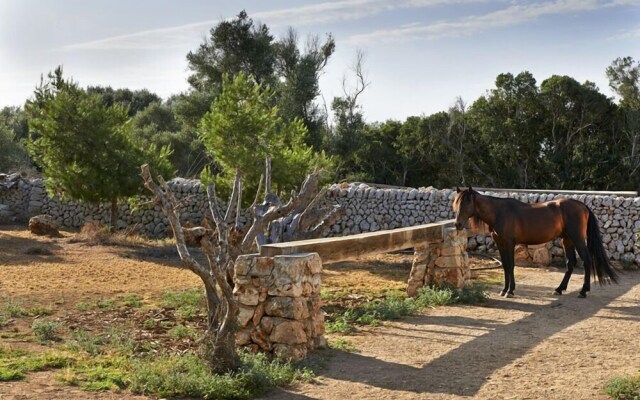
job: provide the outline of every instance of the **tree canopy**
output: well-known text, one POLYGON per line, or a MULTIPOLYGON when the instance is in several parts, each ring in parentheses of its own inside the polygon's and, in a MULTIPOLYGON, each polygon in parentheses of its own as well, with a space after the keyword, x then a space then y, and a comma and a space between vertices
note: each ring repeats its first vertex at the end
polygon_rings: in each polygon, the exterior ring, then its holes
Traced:
POLYGON ((47 179, 47 187, 51 192, 75 199, 91 202, 110 201, 115 205, 118 200, 137 194, 143 189, 138 173, 138 166, 149 161, 160 171, 168 172, 170 167, 167 161, 169 149, 140 145, 132 135, 126 106, 114 104, 107 107, 99 96, 91 94, 79 87, 77 83, 63 78, 62 68, 58 67, 36 90, 33 99, 28 101, 26 106, 32 138, 28 146, 30 154, 47 179))

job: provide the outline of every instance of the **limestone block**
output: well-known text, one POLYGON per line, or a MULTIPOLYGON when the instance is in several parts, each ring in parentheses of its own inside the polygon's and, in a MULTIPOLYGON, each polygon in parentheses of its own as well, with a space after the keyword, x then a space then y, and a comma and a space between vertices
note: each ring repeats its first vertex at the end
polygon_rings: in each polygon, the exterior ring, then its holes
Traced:
POLYGON ((256 262, 257 254, 250 254, 248 255, 242 255, 237 258, 234 267, 234 276, 243 276, 248 274, 252 266, 256 262))
POLYGON ((240 327, 245 327, 252 319, 254 315, 255 310, 254 307, 249 307, 241 305, 239 307, 238 319, 238 323, 240 327))
POLYGON ((234 295, 240 304, 251 306, 256 306, 259 302, 259 291, 257 288, 250 286, 236 286, 234 289, 234 295))
POLYGON ((309 312, 306 299, 302 298, 278 297, 270 297, 265 304, 265 313, 270 316, 299 320, 309 318, 309 312))
POLYGON ((274 257, 255 257, 255 263, 253 263, 248 273, 252 276, 268 276, 272 274, 274 265, 274 257))
POLYGON ((30 218, 29 223, 29 228, 32 233, 38 235, 60 236, 58 229, 58 223, 51 216, 47 215, 38 215, 30 218))
POLYGON ((441 256, 436 259, 435 264, 436 267, 444 269, 451 268, 465 268, 465 259, 463 255, 459 254, 460 255, 446 256, 441 256))
POLYGON ((291 345, 300 344, 305 344, 307 341, 303 323, 299 321, 291 320, 280 318, 273 318, 274 325, 269 337, 271 342, 291 345))
POLYGON ((242 329, 238 330, 235 335, 236 345, 242 346, 251 343, 251 329, 249 328, 244 328, 246 329, 242 329))

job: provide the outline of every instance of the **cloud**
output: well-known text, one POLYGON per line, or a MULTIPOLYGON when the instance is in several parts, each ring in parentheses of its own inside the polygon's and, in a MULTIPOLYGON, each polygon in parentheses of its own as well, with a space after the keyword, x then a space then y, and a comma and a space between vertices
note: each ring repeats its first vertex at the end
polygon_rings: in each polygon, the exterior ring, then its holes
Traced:
POLYGON ((640 38, 640 26, 636 27, 628 30, 612 36, 607 39, 611 40, 620 40, 635 39, 640 38))
POLYGON ((558 0, 549 2, 530 4, 513 4, 509 7, 478 16, 471 16, 451 21, 442 21, 429 24, 416 24, 389 29, 380 30, 351 36, 348 40, 350 43, 359 45, 383 42, 392 42, 416 40, 430 40, 448 37, 462 37, 489 30, 519 25, 546 16, 586 12, 626 4, 638 3, 638 1, 626 0, 619 0, 611 2, 604 2, 597 0, 558 0))
MULTIPOLYGON (((400 9, 420 8, 482 2, 489 0, 340 0, 270 11, 259 12, 250 14, 251 19, 262 21, 272 27, 276 27, 294 25, 299 26, 361 19, 382 13, 400 9)), ((210 20, 178 26, 148 30, 63 46, 60 50, 102 50, 125 49, 152 49, 183 48, 202 39, 209 29, 219 23, 221 20, 210 20)))

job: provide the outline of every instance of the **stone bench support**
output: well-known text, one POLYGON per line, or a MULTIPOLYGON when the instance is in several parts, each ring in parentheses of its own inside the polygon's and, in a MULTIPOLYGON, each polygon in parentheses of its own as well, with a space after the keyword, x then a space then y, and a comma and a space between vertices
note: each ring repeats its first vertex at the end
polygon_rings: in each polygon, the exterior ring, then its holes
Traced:
POLYGON ((413 263, 407 287, 407 296, 414 297, 417 293, 418 289, 424 286, 438 286, 444 284, 453 285, 460 288, 470 279, 470 270, 466 251, 467 237, 466 230, 458 231, 454 228, 448 227, 443 229, 443 241, 436 243, 431 243, 415 246, 413 263))
POLYGON ((236 335, 236 345, 255 351, 262 351, 276 356, 282 359, 298 361, 305 358, 309 350, 326 345, 324 337, 324 316, 321 310, 322 304, 320 294, 322 263, 318 253, 299 253, 296 254, 266 257, 255 254, 240 256, 236 261, 234 277, 234 296, 240 304, 239 318, 239 330, 236 335))

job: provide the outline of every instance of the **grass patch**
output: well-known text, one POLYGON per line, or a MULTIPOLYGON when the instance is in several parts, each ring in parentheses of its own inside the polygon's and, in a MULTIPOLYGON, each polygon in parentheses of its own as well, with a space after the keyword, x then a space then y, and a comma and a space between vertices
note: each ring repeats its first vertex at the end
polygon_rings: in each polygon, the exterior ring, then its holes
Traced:
POLYGON ((611 379, 605 384, 604 389, 605 393, 613 399, 618 400, 640 400, 640 376, 636 376, 616 377, 611 379))
POLYGON ((206 304, 203 292, 199 289, 187 289, 189 290, 173 291, 164 292, 162 296, 161 305, 166 308, 174 309, 177 315, 185 319, 189 319, 203 314, 202 313, 206 308, 206 304))
POLYGON ((116 301, 112 299, 102 299, 97 301, 96 300, 95 307, 96 307, 100 309, 112 309, 116 308, 116 301))
POLYGON ((197 332, 192 328, 182 325, 178 325, 168 331, 170 332, 168 332, 170 336, 176 339, 190 338, 194 338, 197 336, 197 332))
POLYGON ((344 338, 338 338, 329 342, 329 347, 338 350, 348 352, 357 352, 358 350, 355 345, 354 345, 350 342, 344 338))
POLYGON ((313 376, 311 371, 307 369, 299 369, 288 363, 268 360, 266 356, 261 354, 242 354, 243 367, 240 371, 233 374, 215 375, 210 372, 204 362, 194 355, 172 356, 163 356, 150 359, 132 361, 129 390, 137 394, 152 395, 162 397, 184 397, 230 399, 249 399, 261 394, 273 387, 287 386, 299 381, 309 381, 313 376))
POLYGON ((392 320, 415 314, 424 308, 454 304, 478 304, 487 300, 483 285, 473 285, 459 289, 447 286, 422 288, 415 298, 407 298, 398 292, 389 292, 385 298, 366 302, 354 307, 343 309, 337 309, 325 324, 325 328, 328 333, 335 333, 348 334, 354 331, 353 325, 379 325, 381 321, 392 320))
POLYGON ((134 294, 127 294, 122 298, 122 302, 124 306, 134 308, 140 308, 142 305, 142 297, 134 294))
POLYGON ((31 328, 36 337, 40 342, 44 342, 53 340, 57 338, 57 333, 59 324, 51 321, 40 319, 36 319, 32 324, 31 328))
POLYGON ((129 382, 128 378, 128 373, 130 362, 128 358, 121 357, 101 357, 84 360, 78 362, 74 365, 65 369, 64 373, 55 377, 58 381, 64 384, 72 386, 77 386, 88 391, 103 391, 123 389, 127 387, 129 382))
POLYGON ((72 359, 62 354, 55 352, 42 353, 38 354, 16 349, 12 349, 5 347, 0 347, 0 381, 7 381, 20 380, 25 378, 28 372, 34 372, 49 369, 62 368, 71 364, 72 359))
POLYGON ((6 299, 2 307, 1 312, 5 317, 14 318, 23 317, 28 315, 27 310, 23 307, 21 303, 13 300, 14 299, 6 299))

